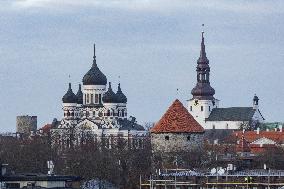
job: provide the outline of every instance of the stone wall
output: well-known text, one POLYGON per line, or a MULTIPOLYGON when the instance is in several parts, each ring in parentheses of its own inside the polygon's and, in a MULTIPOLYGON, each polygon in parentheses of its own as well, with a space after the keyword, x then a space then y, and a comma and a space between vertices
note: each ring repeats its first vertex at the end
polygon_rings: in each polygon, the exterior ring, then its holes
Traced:
POLYGON ((152 150, 155 152, 174 152, 185 151, 189 151, 193 150, 202 146, 203 142, 203 133, 158 133, 160 134, 151 133, 151 138, 152 150))
POLYGON ((30 131, 36 132, 37 128, 37 116, 30 116, 26 115, 24 116, 17 116, 16 121, 16 131, 19 133, 28 134, 28 135, 32 132, 30 131))

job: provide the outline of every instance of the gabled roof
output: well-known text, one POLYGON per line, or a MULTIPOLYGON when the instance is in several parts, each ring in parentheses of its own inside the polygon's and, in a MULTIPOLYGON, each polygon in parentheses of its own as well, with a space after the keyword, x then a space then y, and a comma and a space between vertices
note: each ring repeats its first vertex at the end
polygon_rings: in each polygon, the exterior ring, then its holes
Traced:
POLYGON ((228 108, 214 108, 211 113, 209 117, 205 120, 208 121, 250 121, 252 118, 256 110, 251 107, 232 107, 228 108))
POLYGON ((198 123, 182 104, 179 100, 176 99, 172 105, 170 106, 166 112, 155 126, 151 129, 151 133, 185 133, 183 132, 190 133, 203 133, 204 131, 203 127, 198 123))

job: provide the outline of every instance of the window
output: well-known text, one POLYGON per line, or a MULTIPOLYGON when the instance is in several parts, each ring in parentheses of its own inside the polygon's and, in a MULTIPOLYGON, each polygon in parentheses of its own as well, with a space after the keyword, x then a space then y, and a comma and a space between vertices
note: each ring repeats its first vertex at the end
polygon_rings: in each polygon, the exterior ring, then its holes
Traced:
POLYGON ((95 94, 95 103, 98 103, 99 99, 98 101, 98 94, 95 94))
POLYGON ((84 98, 85 96, 84 101, 86 105, 86 94, 85 93, 84 98))
POLYGON ((201 106, 201 111, 203 111, 203 106, 201 106))
POLYGON ((122 110, 121 113, 122 116, 120 117, 124 117, 124 110, 122 110))
POLYGON ((215 125, 213 123, 212 129, 215 129, 215 125))
POLYGON ((110 110, 107 110, 107 116, 110 116, 110 110))
POLYGON ((87 94, 87 105, 89 102, 89 94, 87 94))
POLYGON ((165 136, 165 140, 169 140, 169 136, 165 136))
POLYGON ((190 111, 192 111, 192 106, 190 106, 190 111))
POLYGON ((189 134, 187 137, 188 142, 189 141, 190 141, 191 138, 189 134))
POLYGON ((92 105, 93 103, 93 94, 91 94, 91 99, 90 100, 92 105))
POLYGON ((99 94, 99 104, 103 103, 102 102, 101 94, 99 94))
POLYGON ((211 107, 209 105, 209 113, 211 111, 211 107))
POLYGON ((229 126, 227 122, 226 125, 226 129, 229 129, 229 126))

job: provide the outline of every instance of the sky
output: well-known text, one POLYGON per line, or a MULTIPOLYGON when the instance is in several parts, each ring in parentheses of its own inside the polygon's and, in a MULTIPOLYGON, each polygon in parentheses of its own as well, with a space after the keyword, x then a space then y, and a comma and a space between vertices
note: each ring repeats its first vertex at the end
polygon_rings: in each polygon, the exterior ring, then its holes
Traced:
POLYGON ((206 0, 202 1, 188 0, 44 0, 0 0, 0 80, 0 132, 14 132, 16 128, 16 115, 38 115, 38 128, 47 123, 52 122, 53 118, 61 119, 63 115, 62 108, 62 96, 67 92, 68 82, 72 83, 73 92, 77 92, 78 86, 84 75, 91 68, 93 53, 93 44, 96 43, 97 64, 115 89, 120 81, 122 89, 128 99, 128 114, 136 117, 139 124, 158 121, 174 100, 178 97, 186 106, 186 101, 192 97, 190 93, 196 82, 196 62, 199 56, 201 36, 201 31, 204 30, 207 56, 210 61, 211 71, 211 85, 216 90, 215 98, 220 99, 220 107, 252 106, 252 99, 255 93, 260 99, 260 109, 267 122, 278 121, 284 121, 284 84, 282 80, 284 71, 284 24, 284 1, 253 0, 249 1, 206 0))

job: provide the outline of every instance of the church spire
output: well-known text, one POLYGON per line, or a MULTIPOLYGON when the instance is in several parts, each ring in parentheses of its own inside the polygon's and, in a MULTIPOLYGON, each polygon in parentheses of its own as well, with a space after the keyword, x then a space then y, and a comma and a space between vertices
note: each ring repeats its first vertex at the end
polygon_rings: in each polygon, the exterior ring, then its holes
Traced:
POLYGON ((198 99, 214 99, 213 95, 215 94, 215 90, 210 86, 210 70, 209 61, 207 58, 205 48, 204 32, 202 30, 202 35, 201 46, 200 55, 197 61, 197 65, 196 69, 197 75, 197 83, 195 87, 193 88, 191 92, 193 96, 193 98, 198 99))
POLYGON ((96 60, 96 52, 95 43, 94 45, 94 51, 93 62, 92 67, 97 67, 96 60))
POLYGON ((198 60, 199 63, 209 63, 209 61, 206 56, 205 44, 204 39, 204 31, 202 31, 202 38, 201 45, 200 56, 198 60))

